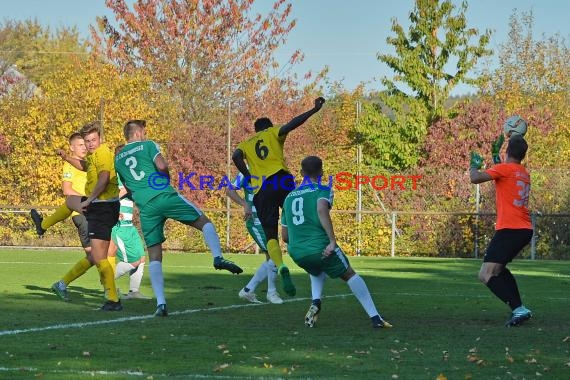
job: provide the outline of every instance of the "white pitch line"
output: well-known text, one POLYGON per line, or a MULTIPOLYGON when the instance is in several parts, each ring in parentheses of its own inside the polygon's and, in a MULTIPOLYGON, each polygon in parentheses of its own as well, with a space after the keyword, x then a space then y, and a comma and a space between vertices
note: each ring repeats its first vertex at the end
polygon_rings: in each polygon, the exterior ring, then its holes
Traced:
MULTIPOLYGON (((152 315, 143 315, 119 318, 100 321, 71 323, 69 324, 62 324, 24 329, 8 330, 0 331, 0 336, 16 335, 25 333, 76 328, 126 322, 159 318, 152 315)), ((269 305, 271 303, 261 303, 257 304, 250 303, 246 304, 236 304, 225 306, 208 308, 190 309, 179 311, 169 312, 169 316, 183 315, 196 313, 200 312, 217 311, 269 305)), ((454 297, 467 298, 486 298, 491 296, 487 294, 452 294, 432 293, 426 292, 422 293, 396 292, 390 294, 401 296, 423 297, 428 296, 454 297)), ((558 301, 569 301, 570 297, 543 297, 543 299, 558 301)), ((332 298, 341 298, 354 296, 350 293, 348 294, 341 294, 328 296, 324 296, 323 299, 332 298)), ((310 298, 294 298, 296 299, 284 300, 285 303, 297 302, 311 300, 310 298)), ((371 293, 381 295, 381 292, 375 292, 371 293)))
MULTIPOLYGON (((98 375, 101 376, 123 376, 144 377, 149 378, 153 377, 170 378, 178 378, 187 379, 191 378, 200 379, 255 379, 253 377, 235 376, 214 375, 192 374, 181 374, 147 373, 136 371, 125 370, 123 371, 116 371, 94 370, 90 371, 86 370, 52 370, 50 369, 46 370, 30 367, 18 367, 14 368, 0 367, 0 372, 16 372, 20 373, 28 372, 33 373, 66 374, 94 376, 98 375)), ((254 377, 258 380, 264 379, 264 377, 254 377)), ((271 377, 270 379, 278 379, 280 378, 271 377)))
MULTIPOLYGON (((37 327, 25 329, 7 330, 0 331, 0 336, 16 335, 33 332, 39 332, 51 330, 56 330, 76 328, 82 328, 90 326, 97 326, 101 325, 126 322, 159 318, 152 315, 144 315, 127 317, 98 321, 51 325, 52 326, 37 327)), ((247 304, 236 304, 227 306, 207 308, 191 309, 180 311, 168 312, 169 316, 182 315, 208 311, 216 311, 268 305, 271 303, 261 303, 257 304, 249 303, 247 304)), ((310 298, 298 298, 290 300, 285 300, 285 302, 297 302, 310 300, 310 298)), ((322 298, 334 298, 352 296, 352 294, 342 294, 340 295, 336 295, 324 297, 322 298)))

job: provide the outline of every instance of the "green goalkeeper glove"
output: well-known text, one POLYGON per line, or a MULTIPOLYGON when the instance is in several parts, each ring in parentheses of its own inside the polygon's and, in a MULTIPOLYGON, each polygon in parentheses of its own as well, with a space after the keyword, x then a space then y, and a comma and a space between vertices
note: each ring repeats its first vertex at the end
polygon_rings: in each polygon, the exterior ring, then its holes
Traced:
POLYGON ((479 154, 475 152, 471 152, 470 167, 472 169, 476 169, 478 170, 482 168, 483 164, 483 157, 479 154))
POLYGON ((492 144, 491 152, 492 154, 493 164, 497 164, 501 163, 500 151, 505 139, 503 134, 501 134, 492 144))

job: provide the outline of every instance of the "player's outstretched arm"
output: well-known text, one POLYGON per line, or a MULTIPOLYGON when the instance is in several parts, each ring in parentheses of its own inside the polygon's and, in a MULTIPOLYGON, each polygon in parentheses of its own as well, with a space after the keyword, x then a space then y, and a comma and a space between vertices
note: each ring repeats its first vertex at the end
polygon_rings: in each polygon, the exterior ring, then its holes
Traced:
POLYGON ((494 164, 498 164, 501 163, 500 151, 505 139, 503 134, 501 134, 496 140, 492 142, 491 146, 491 150, 493 162, 494 164))
POLYGON ((476 184, 491 181, 492 177, 488 173, 480 171, 483 165, 483 160, 482 156, 475 152, 471 152, 470 165, 470 177, 471 183, 476 184))
POLYGON ((61 158, 69 163, 77 169, 83 171, 87 171, 87 162, 84 160, 78 159, 71 156, 67 154, 67 152, 61 149, 57 149, 57 153, 61 158))
POLYGON ((240 171, 245 178, 244 185, 250 184, 249 183, 250 178, 251 180, 251 174, 245 162, 243 151, 240 149, 236 149, 233 154, 232 156, 232 160, 237 169, 240 171))
POLYGON ((312 109, 302 114, 297 116, 290 121, 286 124, 281 127, 279 131, 279 136, 283 136, 287 134, 303 124, 307 120, 314 114, 318 112, 322 107, 325 102, 325 100, 322 96, 314 100, 315 105, 312 109))
POLYGON ((242 198, 241 197, 235 189, 226 188, 226 196, 227 196, 235 203, 243 207, 244 207, 246 203, 244 199, 242 198))

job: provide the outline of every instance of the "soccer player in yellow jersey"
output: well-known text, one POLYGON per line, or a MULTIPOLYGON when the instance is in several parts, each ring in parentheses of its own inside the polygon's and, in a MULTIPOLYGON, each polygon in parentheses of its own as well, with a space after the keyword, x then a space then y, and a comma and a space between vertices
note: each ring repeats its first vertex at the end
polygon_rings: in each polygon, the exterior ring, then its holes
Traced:
POLYGON ((87 172, 87 181, 85 189, 86 196, 71 195, 67 197, 66 202, 69 208, 84 214, 88 222, 88 233, 91 240, 91 257, 99 272, 104 289, 108 299, 100 309, 107 311, 119 311, 123 309, 116 290, 113 268, 107 259, 108 250, 111 238, 111 231, 119 218, 119 192, 114 165, 114 157, 109 147, 101 141, 101 125, 97 122, 86 124, 81 130, 81 134, 84 138, 88 153, 86 160, 79 160, 69 156, 65 152, 59 151, 62 158, 77 168, 87 172))
MULTIPOLYGON (((80 214, 69 209, 65 203, 57 208, 54 213, 44 218, 40 214, 36 209, 31 209, 31 217, 36 227, 36 231, 41 238, 47 229, 71 216, 74 223, 77 229, 81 243, 86 253, 89 254, 91 248, 87 230, 87 222, 84 215, 80 214)), ((62 187, 64 196, 73 195, 85 196, 85 186, 87 179, 85 172, 77 169, 67 162, 63 164, 62 187)), ((85 158, 87 151, 83 138, 79 133, 73 133, 69 138, 69 147, 72 157, 81 160, 85 158)))
POLYGON ((282 280, 283 290, 292 297, 296 294, 296 289, 291 280, 289 270, 283 263, 282 253, 278 241, 278 231, 279 209, 282 205, 285 198, 295 187, 294 177, 290 173, 285 162, 283 148, 287 135, 302 124, 321 109, 326 99, 320 97, 314 100, 314 108, 294 118, 282 127, 274 126, 269 118, 260 118, 254 122, 255 134, 239 144, 232 157, 233 161, 237 168, 245 177, 244 187, 249 185, 254 194, 253 202, 267 239, 267 248, 269 255, 277 267, 282 280))

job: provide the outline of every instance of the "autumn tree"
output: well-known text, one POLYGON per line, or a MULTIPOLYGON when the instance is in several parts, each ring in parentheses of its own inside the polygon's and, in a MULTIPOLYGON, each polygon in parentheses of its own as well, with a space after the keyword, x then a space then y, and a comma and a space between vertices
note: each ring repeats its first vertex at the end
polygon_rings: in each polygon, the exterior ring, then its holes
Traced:
POLYGON ((0 135, 5 135, 9 148, 6 158, 9 165, 1 193, 7 197, 3 201, 9 204, 51 205, 61 201, 60 178, 62 162, 55 152, 59 148, 66 148, 68 136, 89 121, 102 120, 105 131, 105 140, 113 147, 124 140, 122 133, 122 127, 127 119, 140 118, 149 120, 149 137, 161 139, 168 135, 172 122, 172 115, 176 115, 176 111, 168 97, 153 90, 150 78, 142 73, 132 73, 128 75, 120 75, 116 68, 108 64, 103 64, 94 59, 84 61, 70 62, 44 79, 41 93, 29 98, 22 98, 15 95, 10 95, 0 100, 0 135))
POLYGON ((499 47, 499 64, 497 68, 487 73, 488 80, 482 87, 484 96, 504 109, 507 114, 520 114, 527 119, 527 109, 547 110, 552 114, 551 121, 552 133, 546 134, 530 120, 530 126, 526 137, 535 155, 540 158, 540 166, 567 167, 570 162, 570 109, 570 50, 565 40, 559 35, 536 37, 533 32, 534 18, 532 12, 520 13, 515 11, 510 18, 509 39, 499 47))
POLYGON ((392 31, 394 35, 387 38, 387 43, 395 49, 395 55, 385 54, 378 54, 378 59, 396 73, 393 79, 383 78, 381 83, 386 89, 378 93, 379 105, 366 105, 367 120, 363 123, 363 136, 370 144, 367 150, 368 162, 383 167, 401 169, 415 165, 419 157, 418 154, 428 129, 433 122, 446 115, 444 104, 453 88, 460 83, 474 84, 478 81, 469 77, 479 58, 489 55, 490 51, 486 48, 490 37, 490 30, 480 34, 478 30, 468 26, 466 16, 467 2, 462 2, 459 8, 450 0, 416 0, 415 5, 410 14, 410 25, 407 32, 395 18, 392 22, 392 31))
MULTIPOLYGON (((223 113, 230 99, 235 104, 257 92, 269 81, 268 73, 277 65, 272 55, 283 42, 296 22, 288 20, 292 6, 283 0, 276 1, 270 13, 264 16, 252 13, 252 0, 215 1, 211 0, 137 0, 131 8, 125 0, 106 0, 107 6, 114 12, 116 19, 98 18, 97 28, 92 28, 95 49, 105 55, 124 72, 139 68, 147 72, 153 79, 155 85, 173 94, 182 106, 185 120, 205 120, 217 112, 223 113)), ((289 61, 293 63, 301 57, 296 52, 289 61)))
POLYGON ((80 39, 78 29, 62 27, 52 31, 49 27, 41 25, 37 20, 16 21, 8 20, 0 23, 0 83, 4 79, 11 82, 27 79, 36 86, 41 86, 46 78, 52 73, 58 70, 66 63, 77 56, 86 57, 88 53, 86 44, 80 39), (21 76, 14 74, 18 72, 21 76))

